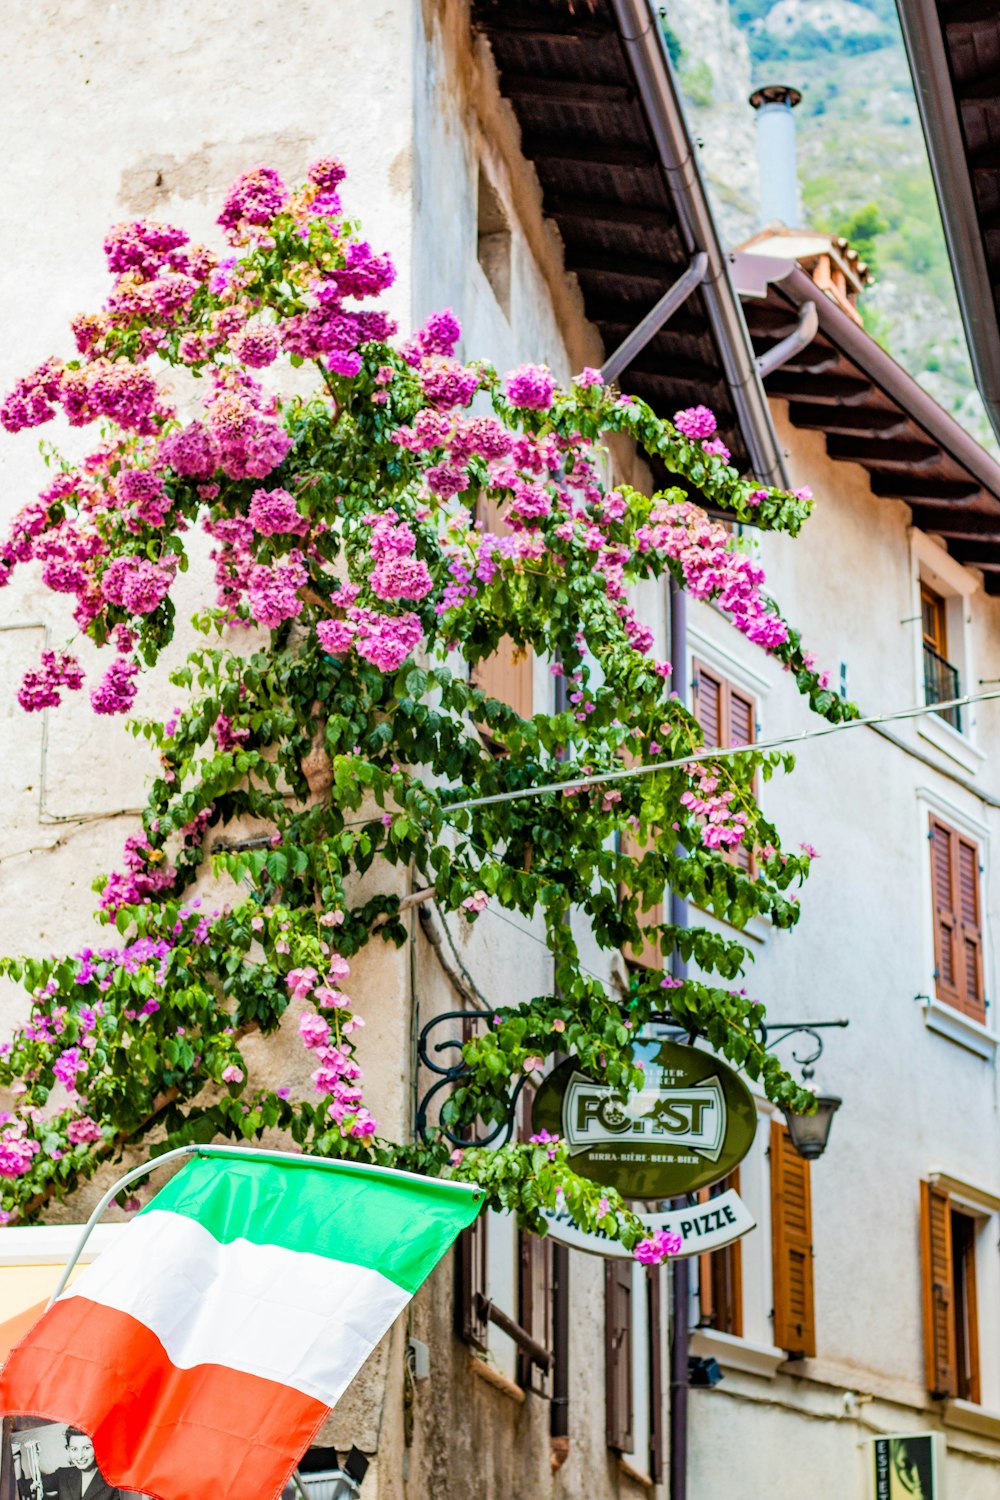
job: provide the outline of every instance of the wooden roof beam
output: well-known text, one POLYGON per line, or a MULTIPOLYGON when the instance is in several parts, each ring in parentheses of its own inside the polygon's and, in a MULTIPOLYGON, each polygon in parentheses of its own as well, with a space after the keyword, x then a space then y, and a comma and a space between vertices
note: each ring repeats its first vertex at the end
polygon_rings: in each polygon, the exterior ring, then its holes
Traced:
POLYGON ((849 434, 828 433, 827 450, 830 458, 878 466, 885 464, 893 467, 902 466, 924 469, 936 466, 942 459, 941 450, 934 444, 914 438, 906 439, 889 439, 849 434))
POLYGON ((797 373, 783 367, 767 378, 765 389, 769 395, 794 401, 803 400, 811 403, 856 404, 871 398, 873 388, 871 382, 860 377, 822 373, 818 374, 797 373))
POLYGON ((847 407, 842 409, 801 401, 790 403, 789 418, 794 426, 831 433, 872 434, 878 433, 885 437, 899 435, 910 428, 909 418, 901 411, 877 407, 847 407))
POLYGON ((949 551, 958 561, 987 570, 1000 572, 1000 544, 986 540, 977 541, 963 540, 949 543, 949 551))
POLYGON ((556 194, 546 196, 544 211, 547 217, 575 222, 633 226, 643 228, 676 230, 676 220, 667 206, 654 207, 643 205, 632 205, 608 200, 590 199, 577 199, 556 194))
POLYGON ((942 504, 947 503, 958 505, 967 504, 979 498, 981 490, 972 477, 965 479, 948 479, 925 476, 919 473, 899 473, 875 469, 869 473, 872 492, 881 497, 902 499, 918 507, 923 501, 942 504))
POLYGON ((627 84, 616 84, 586 80, 555 78, 545 75, 534 76, 501 71, 501 92, 508 97, 550 104, 566 104, 603 109, 612 106, 628 106, 636 100, 635 91, 627 84))
POLYGON ((922 530, 939 534, 947 538, 965 538, 1000 541, 1000 510, 990 513, 979 511, 962 511, 944 504, 944 506, 922 506, 914 509, 914 523, 922 530))
POLYGON ((616 167, 653 168, 658 165, 658 158, 654 147, 640 142, 621 142, 613 144, 590 141, 577 134, 562 135, 539 132, 528 132, 522 136, 521 148, 524 156, 535 161, 564 161, 584 165, 603 165, 616 167))

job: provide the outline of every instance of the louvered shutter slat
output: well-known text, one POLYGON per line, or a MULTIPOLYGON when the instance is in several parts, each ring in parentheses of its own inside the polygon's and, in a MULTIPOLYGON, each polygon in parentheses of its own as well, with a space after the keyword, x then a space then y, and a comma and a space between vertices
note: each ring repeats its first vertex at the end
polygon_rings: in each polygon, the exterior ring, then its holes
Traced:
POLYGON ((702 730, 705 746, 711 748, 720 747, 722 742, 723 686, 722 680, 709 673, 703 666, 697 669, 697 684, 695 710, 695 715, 702 730))
POLYGON ((952 1305, 953 1269, 950 1204, 947 1193, 927 1182, 921 1182, 921 1230, 925 1371, 927 1389, 937 1398, 954 1397, 957 1391, 956 1344, 952 1305))
POLYGON ((961 993, 958 987, 958 968, 955 955, 956 926, 953 869, 953 850, 954 836, 951 830, 937 820, 931 819, 931 863, 934 918, 935 958, 937 973, 937 988, 942 997, 953 1003, 961 1002, 961 993))
POLYGON ((620 1452, 631 1452, 633 1443, 632 1334, 632 1261, 615 1258, 606 1262, 605 1277, 606 1338, 605 1342, 606 1398, 606 1439, 608 1446, 620 1452))
POLYGON ((794 1151, 787 1128, 772 1121, 771 1138, 772 1246, 774 1293, 774 1338, 777 1345, 792 1354, 814 1356, 816 1351, 809 1164, 794 1151))
POLYGON ((976 845, 958 838, 958 911, 961 927, 961 948, 964 971, 963 975, 965 1007, 967 1013, 979 1020, 985 1020, 985 1010, 982 972, 979 879, 979 855, 976 845))

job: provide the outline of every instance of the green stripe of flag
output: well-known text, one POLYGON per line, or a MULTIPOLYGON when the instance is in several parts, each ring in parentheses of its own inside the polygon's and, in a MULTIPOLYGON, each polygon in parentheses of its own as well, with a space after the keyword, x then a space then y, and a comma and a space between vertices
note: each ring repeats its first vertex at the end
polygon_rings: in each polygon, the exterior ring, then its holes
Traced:
POLYGON ((443 1181, 409 1174, 384 1172, 353 1163, 323 1161, 302 1156, 287 1163, 261 1159, 248 1152, 245 1161, 232 1155, 196 1157, 158 1192, 146 1209, 166 1210, 198 1220, 221 1244, 239 1239, 318 1255, 374 1269, 411 1293, 417 1290, 459 1232, 477 1216, 483 1195, 443 1181))

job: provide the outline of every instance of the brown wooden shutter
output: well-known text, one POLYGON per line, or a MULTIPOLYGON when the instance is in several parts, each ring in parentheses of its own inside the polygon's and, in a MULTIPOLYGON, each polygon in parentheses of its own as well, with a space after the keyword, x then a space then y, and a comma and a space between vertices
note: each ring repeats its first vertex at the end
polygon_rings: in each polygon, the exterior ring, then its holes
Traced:
MULTIPOLYGON (((523 718, 530 718, 533 712, 533 661, 530 649, 518 646, 508 637, 502 637, 495 653, 476 664, 472 671, 473 684, 488 695, 506 703, 523 718)), ((485 530, 499 536, 511 534, 511 529, 502 518, 498 502, 482 497, 477 507, 477 515, 485 530)))
POLYGON ((962 998, 958 985, 959 969, 956 952, 956 907, 953 871, 953 847, 955 836, 952 830, 935 818, 930 819, 932 898, 934 916, 934 946, 936 987, 939 996, 958 1006, 962 998))
MULTIPOLYGON (((731 748, 754 743, 756 736, 756 705, 752 697, 700 663, 695 661, 695 680, 694 713, 702 729, 706 748, 731 748)), ((753 850, 742 842, 726 854, 728 861, 753 876, 756 870, 753 850)))
POLYGON ((662 1324, 662 1272, 660 1266, 648 1267, 647 1297, 650 1411, 650 1429, 649 1476, 654 1482, 659 1482, 664 1474, 665 1436, 662 1324))
POLYGON ((605 1345, 606 1393, 606 1438, 608 1446, 620 1452, 631 1452, 633 1443, 632 1322, 632 1260, 615 1257, 605 1262, 605 1300, 606 1322, 605 1345))
POLYGON ((979 854, 977 846, 959 836, 956 840, 958 872, 957 885, 960 928, 961 978, 963 985, 965 1010, 970 1016, 985 1022, 985 1000, 983 982, 979 879, 979 854))
POLYGON ((936 1398, 954 1397, 957 1391, 956 1348, 953 1296, 954 1269, 953 1264, 950 1203, 946 1192, 925 1181, 921 1185, 921 1245, 926 1389, 936 1398))
MULTIPOLYGON (((698 1256, 700 1324, 738 1337, 742 1336, 742 1243, 738 1239, 719 1249, 698 1256)), ((730 1189, 739 1191, 740 1181, 738 1168, 712 1188, 701 1190, 698 1195, 700 1202, 708 1203, 712 1197, 730 1189)))
POLYGON ((771 1187, 774 1300, 774 1344, 792 1354, 814 1356, 816 1351, 809 1163, 795 1151, 786 1128, 774 1120, 771 1129, 771 1187))
POLYGON ((703 733, 705 746, 711 748, 723 746, 724 681, 701 664, 695 662, 695 690, 694 713, 703 733))
POLYGON ((939 998, 980 1022, 985 1020, 985 997, 983 975, 978 846, 935 817, 930 818, 930 833, 936 993, 939 998))
POLYGON ((473 1224, 462 1232, 456 1244, 456 1296, 455 1301, 456 1331, 459 1337, 474 1347, 484 1351, 487 1347, 487 1320, 484 1314, 484 1305, 487 1299, 487 1220, 485 1214, 480 1214, 473 1224))

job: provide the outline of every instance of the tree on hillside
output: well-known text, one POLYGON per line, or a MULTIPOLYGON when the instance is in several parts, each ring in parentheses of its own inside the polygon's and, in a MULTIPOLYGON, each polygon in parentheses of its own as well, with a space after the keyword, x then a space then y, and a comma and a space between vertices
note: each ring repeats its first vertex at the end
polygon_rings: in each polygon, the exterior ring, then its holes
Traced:
POLYGON ((488 363, 458 360, 459 324, 444 311, 403 342, 377 300, 394 279, 392 261, 361 239, 340 208, 341 165, 325 158, 293 192, 264 166, 235 183, 218 218, 232 252, 222 257, 166 223, 118 223, 104 242, 113 285, 104 311, 74 319, 75 358, 50 359, 19 382, 0 410, 7 431, 40 427, 61 412, 72 426, 100 424, 97 446, 82 464, 59 463, 41 497, 22 510, 0 552, 0 577, 34 563, 47 587, 74 601, 75 626, 111 657, 103 677, 88 686, 72 647, 44 652, 18 692, 26 711, 54 710, 65 693, 88 690, 96 714, 125 716, 175 630, 174 592, 196 531, 211 538, 214 583, 193 623, 205 637, 170 676, 184 701, 167 722, 136 720, 157 767, 139 829, 126 840, 121 867, 96 881, 107 945, 45 960, 8 958, 0 966, 30 994, 30 1014, 2 1050, 0 1079, 15 1101, 0 1130, 4 1214, 25 1220, 147 1132, 169 1144, 282 1130, 304 1150, 475 1178, 533 1228, 560 1188, 578 1221, 634 1243, 640 1227, 616 1196, 574 1176, 558 1141, 454 1152, 442 1133, 421 1145, 387 1139, 364 1103, 350 963, 367 944, 405 941, 397 894, 358 895, 358 878, 384 862, 407 869, 444 912, 474 923, 489 906, 542 917, 555 964, 555 988, 518 1007, 497 1007, 486 1033, 464 1047, 468 1072, 446 1109, 453 1134, 503 1118, 518 1079, 533 1078, 557 1049, 619 1091, 640 1084, 630 1044, 652 1015, 667 1011, 788 1102, 803 1096, 758 1041, 762 1007, 739 986, 748 950, 702 925, 682 930, 647 916, 667 886, 740 929, 755 913, 792 927, 810 852, 784 853, 753 792, 786 758, 765 752, 691 763, 703 740, 629 599, 633 583, 667 575, 696 598, 714 601, 744 634, 787 667, 816 710, 833 721, 851 712, 829 689, 765 590, 761 571, 730 534, 676 487, 649 496, 605 482, 602 435, 623 433, 733 519, 796 533, 810 511, 808 496, 766 489, 737 475, 704 407, 663 420, 586 369, 562 392, 546 368, 524 365, 501 378, 488 363), (505 639, 537 654, 567 683, 567 709, 525 717, 471 685, 462 664, 486 660, 505 639), (240 1045, 250 1031, 273 1032, 292 999, 307 1006, 298 1032, 317 1064, 310 1098, 254 1084, 240 1045), (569 913, 585 921, 605 951, 656 944, 664 968, 637 974, 622 998, 581 965, 569 913), (202 392, 196 417, 182 423, 161 380, 166 366, 190 371, 202 392), (200 905, 192 887, 213 873, 231 879, 240 896, 217 911, 200 905), (276 396, 282 363, 313 372, 310 394, 276 396), (558 781, 559 792, 468 806, 468 802, 558 781), (675 948, 701 975, 677 983, 667 969, 675 948), (663 763, 650 774, 594 785, 594 776, 663 763), (499 536, 475 519, 494 511, 507 523, 499 536))

